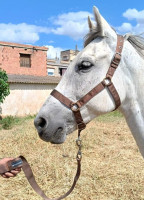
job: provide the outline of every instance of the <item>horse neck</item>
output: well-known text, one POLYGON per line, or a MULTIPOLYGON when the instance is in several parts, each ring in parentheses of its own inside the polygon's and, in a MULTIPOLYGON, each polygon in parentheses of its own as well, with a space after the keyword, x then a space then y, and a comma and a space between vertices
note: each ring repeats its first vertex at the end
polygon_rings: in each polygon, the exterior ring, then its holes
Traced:
POLYGON ((125 63, 123 67, 125 79, 126 93, 126 97, 120 108, 121 111, 124 115, 138 146, 142 155, 143 155, 144 158, 144 88, 144 60, 136 51, 129 42, 126 42, 126 47, 123 53, 124 57, 124 63, 125 63))

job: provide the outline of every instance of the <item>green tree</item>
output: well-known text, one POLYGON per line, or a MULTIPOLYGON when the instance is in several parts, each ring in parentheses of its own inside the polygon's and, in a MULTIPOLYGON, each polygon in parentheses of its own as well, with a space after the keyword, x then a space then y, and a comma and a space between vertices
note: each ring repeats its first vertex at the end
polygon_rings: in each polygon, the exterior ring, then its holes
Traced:
POLYGON ((0 70, 0 103, 4 103, 3 102, 6 96, 8 96, 10 93, 8 81, 8 77, 5 71, 1 69, 0 70))

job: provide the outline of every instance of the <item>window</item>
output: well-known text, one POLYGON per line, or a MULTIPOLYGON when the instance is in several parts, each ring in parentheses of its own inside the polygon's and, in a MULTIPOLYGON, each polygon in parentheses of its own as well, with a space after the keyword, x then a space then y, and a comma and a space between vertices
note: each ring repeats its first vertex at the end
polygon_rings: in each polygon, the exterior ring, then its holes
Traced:
POLYGON ((47 71, 48 75, 50 76, 54 76, 54 69, 48 68, 47 71))
POLYGON ((69 60, 68 56, 63 56, 63 61, 68 61, 69 60))
POLYGON ((67 69, 68 68, 60 68, 59 71, 61 76, 63 76, 67 69))
POLYGON ((20 67, 26 67, 30 68, 31 66, 31 55, 29 54, 20 54, 20 67))

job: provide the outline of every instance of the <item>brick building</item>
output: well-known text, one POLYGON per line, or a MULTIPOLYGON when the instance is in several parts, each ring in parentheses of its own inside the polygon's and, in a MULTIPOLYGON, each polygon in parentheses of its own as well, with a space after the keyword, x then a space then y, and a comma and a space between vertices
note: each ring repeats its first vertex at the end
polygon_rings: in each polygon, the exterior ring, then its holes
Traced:
POLYGON ((77 50, 77 45, 75 50, 69 50, 61 51, 60 57, 60 61, 57 57, 54 59, 47 59, 47 74, 50 76, 63 76, 65 72, 66 71, 68 66, 77 55, 77 54, 81 51, 77 50))
POLYGON ((19 116, 32 115, 37 113, 49 95, 52 90, 56 87, 60 80, 62 75, 63 75, 72 59, 77 55, 78 51, 67 50, 61 53, 61 59, 47 60, 47 52, 48 48, 44 47, 40 47, 36 46, 19 44, 6 42, 0 42, 0 68, 6 71, 8 75, 8 81, 10 88, 10 95, 7 96, 4 103, 0 104, 0 109, 1 111, 0 115, 5 116, 11 115, 14 116, 19 116))
POLYGON ((6 42, 0 42, 0 68, 4 69, 7 73, 8 74, 26 75, 37 76, 46 76, 47 74, 46 65, 47 67, 47 62, 46 60, 47 56, 47 52, 48 48, 44 47, 40 47, 36 46, 19 44, 6 42))

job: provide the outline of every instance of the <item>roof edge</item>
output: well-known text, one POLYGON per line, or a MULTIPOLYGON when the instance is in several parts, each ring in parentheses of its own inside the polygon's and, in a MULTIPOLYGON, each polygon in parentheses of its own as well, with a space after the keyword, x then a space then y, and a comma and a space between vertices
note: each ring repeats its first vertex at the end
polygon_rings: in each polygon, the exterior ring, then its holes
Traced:
POLYGON ((8 74, 8 83, 19 83, 34 84, 58 84, 61 79, 61 77, 49 76, 38 76, 24 75, 8 74))

